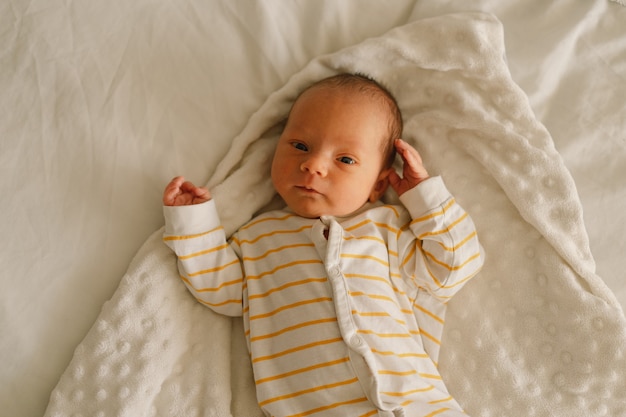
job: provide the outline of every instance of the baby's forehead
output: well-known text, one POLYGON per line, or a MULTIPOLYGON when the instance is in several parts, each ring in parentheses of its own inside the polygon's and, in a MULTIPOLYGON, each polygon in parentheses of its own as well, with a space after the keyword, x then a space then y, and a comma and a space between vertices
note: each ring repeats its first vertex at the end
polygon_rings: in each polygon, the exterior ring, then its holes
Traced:
POLYGON ((341 85, 327 84, 322 81, 311 86, 306 89, 297 97, 296 102, 302 97, 309 94, 327 94, 330 96, 351 96, 361 98, 365 100, 376 100, 385 99, 385 92, 379 88, 374 86, 358 85, 341 85))
POLYGON ((353 98, 363 103, 371 103, 376 104, 380 111, 390 118, 394 117, 384 92, 374 87, 368 88, 360 88, 350 85, 326 85, 321 83, 315 84, 302 92, 296 99, 292 105, 291 110, 300 102, 304 99, 313 97, 317 100, 323 101, 325 99, 331 100, 338 97, 345 98, 353 98))

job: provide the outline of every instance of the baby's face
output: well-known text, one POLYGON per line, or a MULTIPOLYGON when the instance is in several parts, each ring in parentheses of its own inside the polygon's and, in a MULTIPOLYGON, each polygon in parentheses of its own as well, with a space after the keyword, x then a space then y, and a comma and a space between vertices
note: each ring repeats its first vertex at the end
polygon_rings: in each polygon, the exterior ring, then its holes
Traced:
POLYGON ((367 202, 378 200, 387 187, 387 170, 383 170, 383 141, 388 139, 388 117, 380 104, 363 95, 322 87, 314 88, 303 93, 294 105, 288 122, 279 140, 272 165, 272 180, 277 191, 293 211, 302 217, 314 218, 324 215, 345 216, 354 212, 367 202))

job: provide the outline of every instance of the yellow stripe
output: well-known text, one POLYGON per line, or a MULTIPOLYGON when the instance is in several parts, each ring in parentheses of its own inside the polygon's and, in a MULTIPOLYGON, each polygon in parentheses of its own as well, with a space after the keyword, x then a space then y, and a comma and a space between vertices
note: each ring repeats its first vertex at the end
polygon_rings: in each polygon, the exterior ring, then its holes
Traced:
POLYGON ((249 319, 250 321, 264 318, 270 317, 283 311, 309 304, 314 304, 322 302, 332 302, 332 298, 328 297, 321 297, 321 298, 306 300, 298 302, 283 306, 272 311, 267 313, 250 316, 249 319))
POLYGON ((410 315, 414 313, 411 310, 403 309, 401 307, 395 299, 383 295, 375 294, 370 294, 358 291, 352 291, 348 294, 353 297, 362 296, 364 296, 369 298, 392 302, 402 313, 410 315))
MULTIPOLYGON (((364 274, 351 273, 343 275, 349 279, 362 279, 376 281, 384 283, 391 289, 395 292, 402 295, 406 295, 406 292, 401 290, 393 285, 391 281, 385 277, 376 276, 364 274)), ((401 275, 396 273, 390 273, 390 277, 401 278, 401 275)))
POLYGON ((379 370, 377 374, 384 375, 407 376, 412 375, 416 375, 418 371, 413 370, 407 371, 401 371, 383 370, 379 370))
POLYGON ((352 384, 354 383, 358 383, 358 378, 354 378, 347 380, 338 382, 319 386, 279 396, 271 398, 258 403, 262 407, 268 404, 279 401, 292 398, 303 395, 319 391, 352 384))
POLYGON ((414 352, 406 353, 398 353, 390 351, 379 351, 375 349, 371 349, 371 351, 375 354, 383 355, 388 356, 394 356, 402 358, 410 357, 425 358, 429 358, 429 356, 425 353, 412 353, 414 352))
POLYGON ((301 243, 303 244, 298 244, 286 245, 276 248, 269 250, 261 255, 256 257, 246 257, 242 258, 242 260, 247 261, 257 261, 264 258, 273 253, 276 253, 282 251, 286 249, 291 249, 299 247, 314 247, 314 243, 301 243))
POLYGON ((378 333, 371 330, 357 330, 357 333, 374 335, 383 338, 409 338, 412 336, 408 333, 378 333))
POLYGON ((441 247, 447 251, 451 251, 452 252, 457 250, 478 235, 476 231, 474 231, 464 239, 454 246, 452 247, 445 246, 442 242, 438 242, 441 247))
POLYGON ((265 339, 272 338, 285 333, 302 328, 314 325, 326 323, 334 322, 338 321, 336 317, 330 317, 332 318, 327 318, 300 323, 300 324, 284 328, 276 332, 268 334, 258 336, 250 338, 250 342, 252 342, 265 339))
POLYGON ((387 208, 393 211, 397 219, 398 218, 400 217, 400 214, 396 208, 397 207, 395 207, 391 205, 385 205, 384 208, 387 208))
POLYGON ((282 269, 288 268, 292 266, 303 264, 322 264, 323 262, 317 259, 311 260, 296 261, 280 265, 273 269, 262 273, 258 275, 254 276, 248 276, 246 280, 254 280, 263 278, 265 276, 270 275, 282 269))
POLYGON ((313 226, 309 225, 305 225, 297 229, 289 230, 279 230, 259 235, 253 239, 249 240, 247 239, 241 240, 234 238, 232 240, 239 245, 246 244, 251 244, 255 243, 263 238, 273 236, 279 234, 295 234, 301 232, 306 229, 309 229, 313 226))
POLYGON ((263 356, 256 358, 252 359, 252 362, 255 363, 267 360, 275 359, 275 358, 297 352, 324 345, 340 342, 344 340, 341 338, 334 338, 303 345, 289 349, 270 355, 263 356))
POLYGON ((181 260, 186 260, 191 258, 208 254, 212 252, 215 252, 226 248, 230 245, 226 244, 225 244, 209 249, 187 255, 182 256, 182 255, 178 257, 180 261, 181 260))
POLYGON ((349 254, 341 254, 342 259, 343 258, 364 259, 372 260, 377 262, 387 267, 389 267, 389 263, 379 258, 369 255, 349 254))
POLYGON ((386 229, 393 233, 397 233, 398 229, 390 226, 386 223, 376 222, 370 219, 367 219, 353 226, 347 227, 346 226, 345 231, 350 232, 364 226, 364 225, 372 223, 376 226, 380 228, 386 229))
POLYGON ((251 300, 260 298, 264 298, 275 292, 279 292, 288 288, 296 286, 303 285, 311 283, 320 283, 327 282, 327 278, 324 277, 320 278, 311 278, 293 282, 288 283, 278 287, 276 287, 264 293, 258 294, 249 295, 248 299, 251 300))
POLYGON ((383 277, 372 275, 363 274, 351 273, 346 273, 344 276, 347 278, 360 278, 368 280, 372 280, 387 283, 385 284, 390 284, 389 280, 383 277))
POLYGON ((449 233, 452 229, 469 216, 468 213, 464 213, 459 219, 451 223, 444 229, 436 231, 430 232, 426 232, 417 237, 420 240, 424 240, 425 237, 441 235, 442 234, 449 233))
POLYGON ((344 240, 371 240, 381 244, 386 245, 386 243, 383 239, 373 236, 360 236, 356 237, 354 236, 346 236, 345 235, 344 240))
POLYGON ((208 306, 213 307, 220 307, 229 304, 241 304, 243 300, 239 299, 231 299, 224 301, 220 303, 211 303, 201 299, 198 299, 199 302, 208 306))
POLYGON ((218 267, 202 270, 192 273, 188 273, 188 277, 193 277, 206 274, 220 271, 225 269, 233 265, 238 264, 239 264, 239 260, 235 259, 229 263, 222 265, 218 267))
POLYGON ((392 302, 397 306, 397 302, 393 299, 389 297, 381 295, 375 294, 369 294, 362 292, 358 291, 360 292, 350 292, 349 295, 353 297, 360 296, 364 296, 369 298, 387 301, 392 302))
POLYGON ((442 377, 439 375, 433 374, 419 373, 419 374, 421 377, 429 379, 442 380, 442 377))
POLYGON ((277 375, 256 380, 256 384, 259 385, 268 382, 289 377, 295 375, 302 373, 308 372, 313 370, 318 369, 329 367, 349 361, 349 357, 345 357, 340 359, 323 363, 318 364, 303 368, 298 369, 285 373, 277 375))
POLYGON ((434 255, 427 251, 423 251, 423 253, 435 263, 441 266, 450 271, 456 271, 461 269, 465 267, 469 263, 476 259, 476 258, 480 257, 480 252, 477 253, 468 258, 466 261, 458 265, 452 266, 445 263, 437 259, 434 255))
MULTIPOLYGON (((428 264, 426 264, 426 268, 429 275, 435 284, 437 285, 439 289, 450 289, 463 284, 470 279, 475 276, 478 272, 478 270, 474 270, 468 275, 462 279, 455 282, 455 283, 448 285, 443 285, 431 270, 428 264)), ((451 296, 437 296, 440 298, 451 298, 451 296)), ((480 254, 476 254, 471 258, 475 258, 476 256, 480 256, 480 254)))
POLYGON ((245 230, 250 228, 258 224, 268 221, 282 221, 287 219, 288 218, 293 217, 296 215, 294 213, 290 213, 280 217, 274 217, 262 218, 251 222, 240 228, 239 230, 245 230))
POLYGON ((181 275, 181 279, 185 282, 197 292, 216 292, 223 288, 224 287, 241 283, 243 281, 242 278, 241 278, 234 280, 221 283, 219 286, 215 287, 200 288, 196 288, 187 278, 181 275))
POLYGON ((363 317, 388 317, 392 319, 398 323, 402 325, 406 325, 406 321, 399 319, 395 318, 388 313, 386 312, 360 312, 356 310, 352 310, 352 315, 357 315, 363 317))
MULTIPOLYGON (((304 417, 309 415, 314 414, 334 408, 340 407, 341 406, 354 404, 367 401, 367 398, 363 397, 364 398, 359 398, 335 403, 325 406, 313 409, 297 414, 290 415, 286 417, 304 417)), ((378 412, 376 409, 374 413, 375 414, 369 413, 363 416, 368 416, 377 414, 378 412)))
POLYGON ((219 230, 221 230, 224 228, 221 226, 218 227, 208 231, 197 234, 188 235, 176 236, 174 236, 176 235, 163 237, 164 242, 165 241, 182 240, 194 239, 195 238, 204 236, 219 230))
POLYGON ((416 370, 404 371, 381 370, 377 372, 381 375, 407 376, 419 374, 419 376, 423 377, 424 378, 431 379, 442 380, 442 377, 438 375, 433 374, 419 373, 416 370))
POLYGON ((344 275, 346 278, 353 279, 362 279, 375 281, 382 282, 386 284, 391 287, 392 287, 391 282, 387 279, 383 277, 370 275, 353 273, 347 273, 344 275))
POLYGON ((445 321, 433 313, 426 309, 422 306, 417 304, 418 303, 414 303, 413 306, 415 308, 421 311, 440 323, 444 325, 445 321))
POLYGON ((396 240, 398 240, 399 241, 402 234, 403 233, 410 229, 411 224, 410 220, 408 223, 406 223, 402 226, 401 227, 396 234, 396 240))
POLYGON ((432 417, 438 414, 445 412, 446 411, 450 409, 448 408, 444 408, 437 410, 423 417, 432 417))
POLYGON ((436 404, 444 402, 447 402, 453 400, 453 397, 451 396, 448 397, 443 399, 430 401, 429 404, 436 404))
POLYGON ((455 199, 451 199, 442 209, 419 218, 415 219, 410 223, 413 224, 426 221, 436 217, 438 217, 444 214, 451 206, 455 204, 455 199))
POLYGON ((403 392, 381 392, 381 395, 382 394, 395 397, 401 397, 413 394, 422 392, 426 392, 434 389, 434 386, 430 386, 425 388, 416 389, 403 392))
POLYGON ((427 332, 422 329, 420 329, 420 333, 424 336, 432 341, 438 345, 442 344, 441 343, 439 340, 427 332))
POLYGON ((413 259, 416 253, 417 245, 413 245, 411 248, 411 249, 407 255, 405 257, 401 265, 401 267, 405 267, 408 262, 412 259, 413 259))

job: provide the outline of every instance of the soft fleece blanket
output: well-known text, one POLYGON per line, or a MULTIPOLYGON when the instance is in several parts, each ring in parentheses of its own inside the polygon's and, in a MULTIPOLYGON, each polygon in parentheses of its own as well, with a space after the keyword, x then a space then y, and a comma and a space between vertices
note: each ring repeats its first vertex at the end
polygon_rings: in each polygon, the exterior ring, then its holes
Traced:
MULTIPOLYGON (((596 276, 575 186, 545 128, 535 119, 525 95, 512 80, 505 61, 502 27, 492 15, 458 14, 417 21, 347 49, 314 60, 267 100, 248 122, 209 182, 227 232, 231 232, 276 200, 269 178, 270 161, 281 124, 298 92, 313 81, 340 72, 364 72, 384 83, 397 98, 405 119, 404 139, 417 147, 432 175, 442 174, 449 188, 475 221, 487 258, 483 271, 450 302, 439 365, 450 391, 471 416, 626 416, 626 324, 622 310, 600 278, 596 276)), ((256 401, 240 320, 219 316, 195 302, 178 277, 175 258, 161 241, 162 231, 157 231, 139 251, 112 299, 105 304, 96 323, 74 353, 74 357, 51 396, 46 416, 127 416, 261 416, 256 401)))

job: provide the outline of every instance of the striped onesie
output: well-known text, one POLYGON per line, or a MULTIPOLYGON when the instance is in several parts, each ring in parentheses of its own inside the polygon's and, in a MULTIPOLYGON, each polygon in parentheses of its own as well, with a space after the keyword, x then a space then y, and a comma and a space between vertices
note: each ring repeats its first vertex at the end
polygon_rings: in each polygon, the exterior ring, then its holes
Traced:
POLYGON ((231 316, 243 316, 246 338, 253 367, 259 405, 267 416, 465 416, 447 390, 437 369, 437 364, 446 303, 482 266, 483 259, 473 223, 467 214, 454 200, 439 177, 432 177, 401 196, 402 206, 369 204, 348 218, 323 217, 314 219, 302 218, 288 210, 267 212, 242 227, 227 241, 212 200, 203 204, 182 207, 165 207, 166 227, 163 241, 177 253, 181 278, 198 301, 219 313, 231 316))

